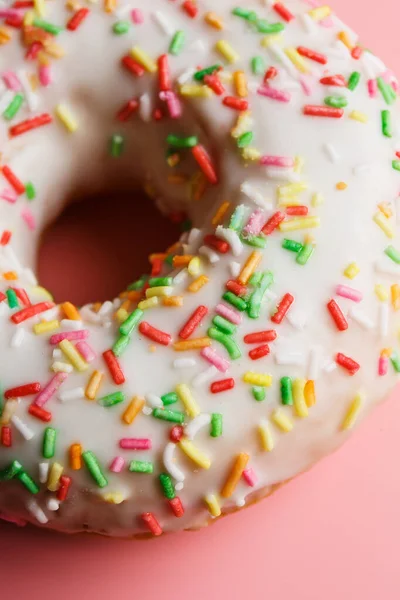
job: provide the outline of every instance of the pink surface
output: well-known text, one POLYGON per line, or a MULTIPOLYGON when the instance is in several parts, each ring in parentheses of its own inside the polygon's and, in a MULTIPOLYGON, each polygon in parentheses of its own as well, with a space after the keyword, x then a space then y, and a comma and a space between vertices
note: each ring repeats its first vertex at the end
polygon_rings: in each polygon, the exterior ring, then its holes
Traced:
MULTIPOLYGON (((120 542, 89 536, 68 537, 0 524, 0 598, 39 600, 85 598, 98 600, 159 598, 165 600, 234 599, 238 598, 296 600, 378 599, 397 600, 400 596, 399 557, 400 522, 400 476, 399 459, 400 405, 399 393, 374 413, 346 446, 264 502, 230 517, 203 531, 166 537, 148 542, 120 542)), ((360 32, 362 38, 399 73, 400 69, 397 37, 400 8, 396 0, 382 0, 368 3, 363 0, 332 0, 332 7, 360 32)))

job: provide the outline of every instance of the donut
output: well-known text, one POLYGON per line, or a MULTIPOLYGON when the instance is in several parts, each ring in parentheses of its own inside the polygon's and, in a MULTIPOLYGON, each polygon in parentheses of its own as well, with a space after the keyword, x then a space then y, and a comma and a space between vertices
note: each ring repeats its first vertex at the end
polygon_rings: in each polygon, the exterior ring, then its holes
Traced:
MULTIPOLYGON (((157 536, 165 532, 200 528, 267 495, 341 445, 364 416, 395 387, 400 367, 397 327, 400 304, 400 251, 399 230, 400 148, 397 100, 398 82, 393 74, 328 7, 312 0, 248 1, 241 7, 231 0, 79 1, 15 0, 0 7, 1 78, 0 267, 0 515, 5 520, 67 532, 86 531, 121 537, 157 536), (164 214, 181 223, 182 235, 174 245, 159 252, 156 230, 145 233, 155 238, 148 273, 135 279, 114 300, 77 307, 67 298, 58 305, 36 279, 34 266, 41 233, 62 211, 67 198, 140 186, 164 214)), ((115 208, 110 205, 110 231, 115 208)))

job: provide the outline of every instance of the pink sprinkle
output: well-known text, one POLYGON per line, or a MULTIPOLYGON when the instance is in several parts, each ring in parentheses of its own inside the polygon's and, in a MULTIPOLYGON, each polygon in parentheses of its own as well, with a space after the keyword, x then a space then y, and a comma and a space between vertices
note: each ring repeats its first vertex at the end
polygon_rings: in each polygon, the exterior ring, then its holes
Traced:
POLYGON ((266 218, 264 212, 260 209, 256 209, 250 216, 248 221, 246 225, 243 230, 243 235, 248 236, 259 235, 265 223, 266 218))
POLYGON ((60 342, 65 339, 72 341, 77 340, 83 340, 87 338, 89 334, 89 330, 74 330, 72 331, 67 331, 55 334, 50 337, 49 342, 52 345, 56 345, 60 342))
POLYGON ((16 92, 22 91, 22 87, 19 79, 17 75, 12 71, 7 71, 2 74, 2 78, 6 86, 10 89, 16 92))
POLYGON ((92 362, 96 358, 96 354, 89 344, 88 345, 86 341, 81 341, 76 344, 76 348, 78 351, 88 363, 92 362))
POLYGON ((43 65, 39 67, 39 78, 40 82, 43 87, 47 87, 53 82, 51 67, 50 65, 43 65))
POLYGON ((119 440, 119 445, 121 449, 138 450, 147 450, 151 449, 152 445, 151 440, 147 438, 123 438, 119 440))
POLYGON ((362 300, 363 296, 361 292, 353 288, 343 285, 339 284, 336 288, 336 294, 340 296, 351 300, 355 302, 359 302, 362 300))
POLYGON ((35 219, 33 214, 29 208, 24 208, 21 212, 21 216, 22 218, 26 223, 31 231, 32 231, 36 228, 36 224, 35 219))
POLYGON ((299 77, 299 81, 306 96, 311 96, 313 92, 313 88, 312 83, 314 83, 314 78, 308 77, 304 75, 300 75, 299 77))
POLYGON ((175 92, 169 91, 162 91, 159 95, 161 100, 166 101, 167 105, 171 118, 176 119, 182 117, 182 107, 179 99, 175 92))
POLYGON ((375 98, 377 95, 378 86, 377 85, 377 81, 374 79, 369 79, 367 83, 368 91, 369 95, 371 98, 375 98))
POLYGON ((220 316, 222 316, 227 319, 234 324, 239 325, 242 321, 242 315, 237 311, 233 308, 229 307, 224 304, 220 303, 221 304, 218 304, 215 310, 220 316))
POLYGON ((257 484, 258 478, 254 471, 255 470, 251 467, 246 469, 245 469, 242 474, 243 478, 249 486, 253 487, 257 484))
POLYGON ((132 9, 131 14, 132 21, 136 24, 142 24, 144 21, 144 17, 142 11, 138 8, 134 8, 136 9, 132 9))
POLYGON ((110 471, 114 472, 115 473, 120 473, 124 467, 125 465, 125 461, 123 457, 119 456, 118 456, 113 459, 113 460, 110 466, 110 471))
POLYGON ((20 18, 24 15, 23 14, 22 12, 16 9, 8 8, 0 8, 0 19, 5 19, 10 18, 14 19, 15 18, 20 18))
POLYGON ((284 102, 289 102, 291 98, 290 93, 268 86, 262 86, 257 90, 257 94, 279 101, 284 102))
POLYGON ((329 16, 319 21, 319 24, 323 27, 327 28, 331 28, 334 26, 334 22, 332 18, 329 16))
POLYGON ((34 402, 37 406, 42 407, 48 402, 68 376, 68 374, 64 372, 58 372, 49 382, 35 398, 34 402))
POLYGON ((389 362, 389 358, 385 356, 380 356, 378 366, 378 374, 379 376, 383 376, 387 374, 389 362))
POLYGON ((212 347, 206 347, 202 349, 200 354, 209 362, 216 367, 219 371, 224 372, 228 370, 230 366, 230 362, 226 359, 220 356, 212 347))
POLYGON ((394 73, 389 69, 387 69, 383 74, 382 76, 385 82, 391 85, 394 91, 397 92, 399 91, 399 83, 394 73))
POLYGON ((3 190, 0 194, 0 198, 10 203, 15 203, 18 197, 16 193, 13 189, 8 188, 3 190))
POLYGON ((289 168, 294 166, 294 161, 292 158, 288 157, 268 155, 261 156, 260 163, 263 165, 269 166, 284 167, 289 167, 289 168))

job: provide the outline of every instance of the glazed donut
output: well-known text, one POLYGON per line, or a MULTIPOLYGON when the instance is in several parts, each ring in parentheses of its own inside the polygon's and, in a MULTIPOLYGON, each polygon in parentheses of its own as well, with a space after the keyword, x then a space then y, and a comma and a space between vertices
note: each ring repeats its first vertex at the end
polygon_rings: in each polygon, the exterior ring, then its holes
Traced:
POLYGON ((15 0, 0 7, 1 76, 0 293, 0 379, 1 383, 0 512, 3 519, 68 532, 88 531, 127 537, 198 528, 267 494, 345 442, 353 426, 393 389, 400 371, 396 325, 400 305, 399 170, 397 79, 328 8, 311 0, 249 1, 239 8, 232 0, 78 1, 15 0), (34 265, 41 232, 59 215, 69 197, 141 186, 166 215, 184 215, 182 239, 164 252, 150 255, 150 273, 129 284, 116 300, 78 308, 67 300, 57 305, 35 279, 34 265))

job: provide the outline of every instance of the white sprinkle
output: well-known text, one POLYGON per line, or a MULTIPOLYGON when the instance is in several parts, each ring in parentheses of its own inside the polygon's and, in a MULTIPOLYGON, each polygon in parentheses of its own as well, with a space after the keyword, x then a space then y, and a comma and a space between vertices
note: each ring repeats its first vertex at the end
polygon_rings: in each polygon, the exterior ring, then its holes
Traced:
POLYGON ((272 204, 266 200, 263 194, 248 181, 244 181, 246 182, 242 183, 240 189, 243 194, 257 205, 265 209, 272 209, 272 204))
POLYGON ((184 487, 184 483, 182 482, 178 482, 177 484, 176 482, 175 489, 177 491, 181 491, 184 487))
POLYGON ((300 182, 300 175, 289 168, 273 167, 267 167, 265 170, 266 174, 269 179, 282 181, 295 182, 300 182))
POLYGON ((304 13, 298 16, 304 28, 307 33, 311 33, 315 32, 316 28, 316 24, 314 20, 306 13, 304 13))
POLYGON ((380 273, 383 274, 399 278, 400 276, 400 266, 393 264, 392 261, 389 262, 390 259, 384 259, 375 263, 375 270, 380 273))
POLYGON ((389 304, 386 302, 382 302, 379 306, 379 328, 380 336, 385 338, 388 334, 389 326, 389 304))
POLYGON ((181 359, 175 359, 173 362, 173 366, 175 369, 184 368, 189 368, 193 367, 197 364, 195 359, 193 358, 183 358, 181 359))
POLYGON ((0 112, 3 113, 8 106, 10 104, 14 97, 14 92, 8 89, 1 95, 0 100, 0 112))
POLYGON ((189 68, 184 71, 181 74, 177 79, 179 84, 182 85, 192 79, 194 74, 196 73, 196 69, 192 68, 189 68))
POLYGON ((56 319, 59 315, 59 308, 57 305, 47 310, 42 313, 35 318, 38 323, 42 320, 46 320, 50 321, 56 319))
POLYGON ((30 82, 25 70, 19 69, 17 72, 18 77, 23 89, 26 100, 30 111, 36 111, 39 105, 39 98, 38 94, 34 93, 32 90, 30 82))
POLYGON ((278 45, 274 44, 269 44, 268 49, 273 56, 278 59, 288 72, 294 79, 297 79, 298 73, 295 67, 283 51, 278 45))
POLYGON ((11 348, 17 348, 21 346, 25 337, 25 330, 22 328, 17 328, 15 332, 12 336, 10 343, 11 348))
POLYGON ((205 40, 198 39, 191 43, 187 48, 188 51, 198 53, 204 53, 207 51, 207 47, 204 41, 205 40))
POLYGON ((324 150, 328 157, 331 161, 332 163, 336 163, 340 160, 340 156, 332 144, 328 143, 325 143, 323 147, 324 150))
POLYGON ((55 348, 52 353, 52 357, 55 359, 57 359, 62 358, 63 354, 61 350, 59 348, 55 348))
POLYGON ((309 355, 308 372, 308 380, 316 380, 318 376, 319 372, 320 364, 320 360, 321 348, 316 346, 311 348, 309 355))
POLYGON ((307 320, 307 316, 304 311, 302 311, 298 309, 293 309, 287 313, 287 318, 289 322, 292 326, 293 327, 298 330, 303 330, 306 324, 307 320))
POLYGON ((165 14, 160 11, 155 11, 151 14, 154 20, 157 24, 162 32, 171 37, 175 32, 176 28, 171 22, 165 15, 165 14))
POLYGON ((232 229, 221 227, 223 226, 218 226, 215 233, 217 236, 223 239, 228 242, 232 250, 232 254, 236 257, 241 256, 243 249, 243 244, 240 239, 236 231, 232 229))
POLYGON ((144 93, 146 94, 141 95, 139 101, 140 99, 139 112, 140 116, 143 121, 147 122, 151 120, 151 114, 152 110, 151 105, 151 99, 149 93, 144 93))
POLYGON ((212 365, 194 377, 191 382, 193 387, 198 388, 198 387, 214 378, 217 373, 218 375, 218 369, 213 365, 212 365))
POLYGON ((123 18, 134 8, 134 4, 130 3, 124 5, 119 7, 114 11, 114 15, 119 19, 123 18))
POLYGON ((149 406, 144 406, 142 410, 143 414, 146 414, 144 415, 148 416, 152 414, 152 408, 148 407, 149 406))
POLYGON ((192 420, 185 428, 185 436, 190 440, 192 440, 202 428, 210 424, 211 420, 211 415, 206 413, 199 415, 192 420))
POLYGON ((79 400, 84 398, 85 396, 85 391, 83 387, 78 387, 70 390, 64 391, 58 394, 58 397, 61 402, 67 402, 71 400, 79 400))
POLYGON ((276 301, 278 296, 277 295, 276 293, 270 290, 266 290, 264 297, 266 300, 274 302, 276 301))
POLYGON ((183 283, 187 280, 188 276, 188 272, 187 269, 183 269, 177 273, 174 277, 173 279, 173 283, 174 285, 178 285, 183 283))
POLYGON ((229 268, 232 276, 236 278, 239 274, 241 270, 241 264, 235 261, 231 261, 229 264, 229 268))
MULTIPOLYGON (((82 317, 84 321, 85 321, 92 324, 101 324, 101 318, 98 314, 91 310, 89 306, 84 306, 80 311, 82 317)), ((76 324, 79 321, 75 321, 76 324)))
POLYGON ((344 59, 349 56, 347 55, 349 54, 348 50, 344 44, 339 40, 337 40, 331 47, 326 49, 324 53, 328 58, 345 60, 344 59))
POLYGON ((48 510, 54 512, 58 510, 60 505, 60 503, 56 498, 52 497, 51 497, 46 500, 46 506, 48 510))
POLYGON ((304 353, 289 351, 278 350, 275 355, 275 360, 278 365, 282 365, 301 366, 305 365, 306 357, 304 353))
POLYGON ((55 361, 51 366, 52 371, 56 373, 59 372, 72 373, 73 371, 73 367, 71 364, 60 361, 55 361))
POLYGON ((220 259, 219 255, 210 248, 206 246, 200 246, 198 253, 208 258, 209 262, 212 264, 216 264, 220 259))
POLYGON ((47 462, 42 462, 40 463, 39 464, 39 479, 40 483, 46 483, 48 478, 49 467, 49 463, 47 462))
POLYGON ((361 326, 366 329, 373 329, 375 325, 372 319, 365 314, 366 313, 357 308, 351 307, 349 311, 348 316, 356 322, 361 326))
POLYGON ((326 373, 330 373, 336 370, 337 366, 336 362, 329 359, 324 364, 322 368, 326 373))
POLYGON ((111 301, 108 301, 104 302, 98 311, 98 314, 101 316, 106 316, 110 314, 113 310, 113 304, 111 301))
POLYGON ((164 465, 166 469, 173 478, 179 482, 183 482, 185 479, 185 474, 179 469, 175 463, 174 455, 176 444, 169 442, 165 447, 163 455, 163 459, 164 465))
POLYGON ((34 433, 20 418, 15 415, 11 416, 11 420, 13 424, 19 432, 24 438, 24 439, 28 441, 32 439, 33 438, 35 434, 34 433))
POLYGON ((202 232, 200 229, 196 228, 192 228, 189 233, 188 238, 188 243, 189 245, 193 245, 197 243, 202 234, 202 232))
POLYGON ((365 164, 360 164, 355 166, 353 169, 353 174, 356 176, 363 175, 371 171, 373 166, 372 164, 364 163, 365 164))
POLYGON ((31 498, 27 502, 26 506, 29 512, 36 518, 38 522, 42 524, 46 524, 48 521, 48 519, 43 511, 39 506, 35 499, 31 498))
POLYGON ((365 73, 368 79, 372 79, 378 76, 382 73, 386 71, 386 67, 382 60, 375 55, 368 51, 365 51, 361 59, 361 63, 364 68, 365 73))
POLYGON ((62 319, 60 323, 61 328, 68 331, 79 330, 83 328, 83 322, 80 320, 76 320, 62 319))
POLYGON ((153 393, 149 393, 145 395, 145 396, 147 403, 153 408, 161 408, 163 407, 163 403, 160 397, 157 395, 153 393))

